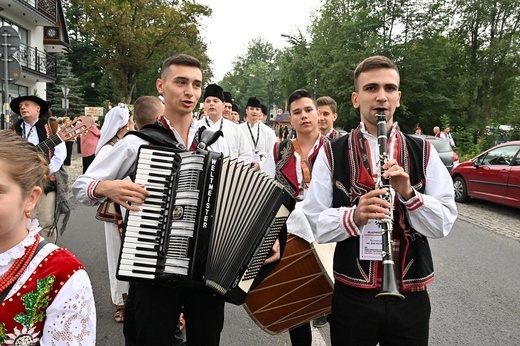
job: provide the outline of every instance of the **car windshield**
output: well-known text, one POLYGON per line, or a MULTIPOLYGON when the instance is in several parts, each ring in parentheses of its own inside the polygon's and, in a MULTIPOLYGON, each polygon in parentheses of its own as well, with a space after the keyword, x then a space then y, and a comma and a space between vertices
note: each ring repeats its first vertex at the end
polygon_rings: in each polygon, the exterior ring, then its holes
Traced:
POLYGON ((451 152, 452 150, 450 145, 448 141, 437 139, 433 139, 429 141, 435 148, 439 153, 444 152, 451 152))

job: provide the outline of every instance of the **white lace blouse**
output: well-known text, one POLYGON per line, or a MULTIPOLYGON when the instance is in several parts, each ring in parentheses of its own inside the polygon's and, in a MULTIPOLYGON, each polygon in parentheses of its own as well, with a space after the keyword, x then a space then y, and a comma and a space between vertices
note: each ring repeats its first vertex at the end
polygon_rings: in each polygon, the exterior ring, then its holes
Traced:
MULTIPOLYGON (((95 345, 96 335, 96 313, 91 283, 85 270, 77 270, 63 286, 46 310, 46 320, 42 334, 32 337, 38 337, 40 346, 51 345, 95 345)), ((23 257, 26 247, 34 243, 36 234, 40 231, 37 220, 28 220, 27 226, 29 233, 20 243, 0 255, 0 277, 6 273, 18 258, 23 257)), ((44 246, 34 257, 24 272, 11 289, 5 298, 6 301, 21 288, 41 262, 53 251, 57 249, 57 245, 50 243, 44 246)), ((14 333, 8 333, 7 345, 12 344, 21 333, 31 333, 31 330, 23 331, 15 329, 14 333)), ((0 324, 4 318, 0 315, 0 324)))

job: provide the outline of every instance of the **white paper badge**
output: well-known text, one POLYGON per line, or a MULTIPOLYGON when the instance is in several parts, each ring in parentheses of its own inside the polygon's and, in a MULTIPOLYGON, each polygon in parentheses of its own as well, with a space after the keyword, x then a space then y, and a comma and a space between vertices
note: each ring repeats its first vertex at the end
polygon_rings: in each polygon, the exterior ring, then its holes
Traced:
POLYGON ((382 234, 381 230, 376 223, 375 220, 370 220, 367 224, 363 229, 362 235, 361 233, 360 238, 360 260, 367 260, 382 261, 382 234))

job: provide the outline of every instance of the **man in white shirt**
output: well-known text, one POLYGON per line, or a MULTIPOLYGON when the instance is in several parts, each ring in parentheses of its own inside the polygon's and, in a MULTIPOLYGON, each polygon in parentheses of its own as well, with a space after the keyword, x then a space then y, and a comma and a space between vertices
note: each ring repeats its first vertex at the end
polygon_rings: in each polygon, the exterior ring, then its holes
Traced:
POLYGON ((238 105, 234 104, 233 103, 230 118, 229 120, 236 124, 239 124, 240 122, 239 108, 238 105))
POLYGON ((224 91, 224 108, 222 114, 222 116, 226 119, 231 120, 230 118, 232 110, 232 96, 230 92, 224 91))
POLYGON ((434 148, 426 141, 402 133, 394 119, 395 109, 400 106, 400 79, 397 64, 384 56, 374 56, 361 61, 354 73, 353 106, 359 109, 361 122, 348 136, 343 136, 323 146, 313 166, 312 183, 304 201, 303 210, 309 221, 317 243, 336 243, 333 266, 335 283, 330 326, 332 345, 374 345, 378 344, 409 345, 427 345, 431 307, 426 287, 434 280, 433 262, 428 241, 434 238, 441 238, 449 234, 457 217, 457 213, 450 176, 434 148), (405 297, 402 301, 395 296, 393 301, 375 298, 381 292, 385 274, 391 275, 394 269, 397 293, 405 297), (392 225, 392 241, 385 247, 382 240, 383 223, 392 225), (379 144, 387 137, 387 158, 380 153, 379 144), (389 269, 390 260, 385 260, 389 253, 394 255, 396 265, 389 269), (377 182, 389 180, 382 188, 377 182))
MULTIPOLYGON (((11 110, 22 117, 11 129, 33 144, 38 145, 58 132, 60 128, 56 122, 47 119, 48 107, 47 102, 36 96, 21 96, 12 100, 10 104, 11 110)), ((51 150, 46 150, 49 146, 41 149, 49 159, 49 168, 51 172, 51 180, 38 202, 36 209, 38 219, 42 228, 40 234, 50 242, 55 242, 57 238, 57 232, 53 227, 55 220, 56 198, 56 186, 54 173, 58 171, 64 163, 67 153, 65 142, 61 142, 51 150)))
POLYGON ((442 133, 441 132, 440 137, 449 142, 451 147, 455 147, 454 139, 453 138, 450 132, 450 128, 448 127, 446 127, 442 133))
POLYGON ((329 139, 339 138, 341 134, 333 128, 334 123, 338 116, 337 111, 337 104, 334 99, 328 96, 323 96, 316 100, 318 107, 318 126, 321 134, 329 139))
POLYGON ((223 89, 216 84, 209 84, 206 88, 203 96, 204 106, 206 116, 201 120, 199 120, 198 125, 217 130, 221 130, 230 147, 230 157, 249 164, 251 163, 252 155, 252 151, 250 143, 244 133, 238 126, 238 125, 223 117, 223 112, 226 106, 225 98, 223 89))
MULTIPOLYGON (((224 298, 202 286, 186 284, 158 284, 147 282, 134 282, 128 294, 127 305, 130 300, 135 308, 135 320, 125 319, 123 329, 127 345, 139 345, 172 346, 176 327, 179 321, 179 315, 183 310, 187 326, 187 340, 188 344, 218 346, 224 321, 224 298)), ((97 205, 107 197, 127 210, 138 211, 140 206, 150 194, 143 186, 125 178, 133 173, 139 147, 149 142, 135 135, 129 135, 117 142, 113 149, 100 161, 94 160, 86 175, 80 176, 73 185, 73 192, 78 201, 87 205, 97 205)), ((199 126, 193 116, 193 111, 201 95, 202 85, 202 68, 200 62, 195 58, 185 54, 180 54, 167 58, 163 63, 160 76, 156 82, 157 91, 165 97, 164 114, 158 122, 169 134, 173 143, 177 143, 190 151, 197 150, 199 126)), ((222 152, 224 156, 229 156, 229 148, 224 138, 220 137, 207 148, 213 151, 222 152)))
POLYGON ((255 97, 249 97, 246 107, 246 117, 245 122, 239 125, 251 144, 252 150, 252 163, 256 169, 260 169, 267 155, 271 150, 277 141, 276 135, 274 131, 260 121, 262 115, 261 104, 260 100, 255 97))

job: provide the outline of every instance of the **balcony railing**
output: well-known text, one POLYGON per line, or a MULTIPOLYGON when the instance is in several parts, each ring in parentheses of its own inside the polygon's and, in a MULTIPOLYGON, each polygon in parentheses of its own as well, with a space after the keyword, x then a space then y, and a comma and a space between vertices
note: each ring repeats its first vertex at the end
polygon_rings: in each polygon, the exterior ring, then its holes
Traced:
POLYGON ((55 56, 50 55, 43 51, 37 49, 37 48, 28 46, 22 43, 21 42, 20 49, 13 56, 19 61, 22 68, 26 68, 44 77, 49 78, 55 80, 57 76, 57 60, 55 56))
POLYGON ((56 10, 57 12, 56 4, 56 0, 16 0, 20 3, 26 6, 35 10, 42 15, 54 22, 56 21, 56 10))

